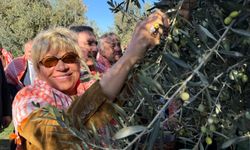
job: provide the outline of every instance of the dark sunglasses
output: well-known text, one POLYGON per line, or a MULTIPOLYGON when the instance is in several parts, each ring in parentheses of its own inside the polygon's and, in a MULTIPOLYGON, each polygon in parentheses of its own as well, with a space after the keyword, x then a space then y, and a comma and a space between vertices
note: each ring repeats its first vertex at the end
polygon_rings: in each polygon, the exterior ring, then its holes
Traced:
POLYGON ((65 54, 60 58, 58 58, 54 56, 49 56, 42 59, 39 63, 48 68, 52 67, 57 65, 58 61, 61 60, 65 63, 70 64, 70 63, 74 63, 78 62, 79 58, 79 57, 76 53, 72 52, 70 52, 65 54))

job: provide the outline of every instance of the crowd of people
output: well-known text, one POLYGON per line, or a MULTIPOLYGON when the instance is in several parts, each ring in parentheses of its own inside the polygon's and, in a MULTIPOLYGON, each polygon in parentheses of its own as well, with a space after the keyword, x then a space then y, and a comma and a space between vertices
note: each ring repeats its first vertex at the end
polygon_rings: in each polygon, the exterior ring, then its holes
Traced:
MULTIPOLYGON (((15 128, 14 134, 12 137, 15 141, 17 149, 75 149, 74 145, 66 143, 58 144, 61 140, 73 140, 81 146, 81 141, 70 134, 66 134, 62 136, 55 136, 53 131, 69 133, 66 129, 62 127, 54 120, 45 119, 41 120, 34 119, 40 117, 44 114, 44 107, 50 105, 62 110, 74 118, 80 117, 84 125, 99 109, 103 105, 113 101, 119 93, 125 81, 130 70, 138 60, 143 58, 145 52, 159 43, 164 30, 168 28, 168 19, 165 14, 158 10, 142 21, 138 23, 124 53, 121 48, 121 42, 119 36, 112 32, 104 34, 98 39, 91 27, 82 25, 68 27, 57 27, 42 31, 33 39, 28 40, 24 45, 25 56, 18 57, 6 63, 0 65, 1 80, 0 93, 1 98, 0 105, 0 125, 1 132, 12 120, 15 128), (100 74, 100 79, 81 80, 86 75, 86 69, 91 74, 100 74), (39 108, 38 106, 33 104, 39 104, 39 108)), ((100 120, 108 117, 99 116, 100 120)), ((4 61, 1 56, 1 61, 4 61)))

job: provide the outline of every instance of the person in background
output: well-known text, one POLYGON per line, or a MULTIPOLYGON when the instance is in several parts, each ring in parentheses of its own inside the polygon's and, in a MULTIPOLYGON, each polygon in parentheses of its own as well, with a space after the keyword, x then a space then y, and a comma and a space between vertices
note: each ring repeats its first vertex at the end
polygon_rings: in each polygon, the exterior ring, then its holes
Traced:
POLYGON ((11 105, 12 101, 11 100, 9 91, 5 76, 5 75, 2 63, 0 58, 0 132, 10 124, 11 120, 11 105))
POLYGON ((35 77, 35 73, 33 69, 33 65, 31 61, 31 50, 33 41, 31 39, 24 44, 24 55, 20 57, 18 57, 12 60, 12 62, 6 67, 5 72, 7 80, 8 83, 15 86, 17 91, 24 87, 33 83, 35 77))
POLYGON ((80 78, 81 82, 86 82, 87 85, 88 83, 89 88, 96 80, 96 78, 100 78, 100 75, 98 71, 98 66, 96 62, 97 48, 97 39, 93 28, 89 26, 81 25, 77 25, 79 26, 71 26, 69 29, 74 32, 78 35, 78 39, 77 40, 79 47, 80 47, 82 56, 80 57, 82 58, 81 65, 80 78))
MULTIPOLYGON (((32 48, 32 60, 34 68, 37 74, 37 78, 33 84, 25 87, 19 91, 14 99, 12 113, 16 136, 11 136, 16 139, 19 148, 26 149, 77 149, 77 143, 83 147, 82 142, 73 135, 65 128, 61 127, 56 120, 47 118, 39 119, 35 119, 43 116, 46 110, 43 108, 49 105, 53 106, 65 111, 74 120, 81 119, 81 123, 88 122, 95 113, 105 104, 110 104, 116 97, 119 93, 125 81, 130 70, 138 60, 142 58, 147 49, 149 49, 160 43, 160 36, 164 33, 162 28, 156 29, 154 33, 149 29, 158 23, 162 26, 168 26, 168 18, 161 11, 156 11, 143 21, 138 23, 125 54, 106 72, 103 75, 101 79, 97 81, 89 88, 85 88, 85 83, 80 83, 80 62, 82 54, 78 42, 78 38, 75 33, 65 28, 56 28, 41 32, 34 40, 34 45, 32 48), (67 141, 74 141, 73 145, 67 141), (71 99, 76 96, 81 98, 71 99), (58 133, 62 133, 58 137, 58 133)), ((106 119, 105 115, 98 115, 98 119, 106 119)), ((104 114, 108 116, 113 114, 104 114)))
POLYGON ((113 39, 112 46, 113 48, 114 46, 114 57, 115 61, 117 61, 121 58, 119 57, 122 57, 123 52, 122 51, 121 45, 121 41, 120 37, 116 34, 112 32, 110 33, 109 33, 111 37, 112 41, 113 39))
POLYGON ((9 52, 3 48, 0 48, 0 58, 2 62, 2 63, 4 70, 8 64, 13 60, 13 55, 9 52))
POLYGON ((98 44, 96 36, 94 32, 94 29, 89 26, 80 25, 78 26, 71 26, 70 29, 76 33, 77 33, 78 37, 78 44, 80 48, 82 53, 82 57, 83 59, 86 63, 92 73, 95 74, 96 70, 97 72, 96 65, 95 61, 98 50, 97 49, 97 44, 98 44))
POLYGON ((99 67, 99 72, 101 72, 102 73, 107 71, 113 64, 119 60, 122 55, 122 51, 121 47, 120 38, 114 33, 112 31, 101 36, 99 40, 99 46, 98 44, 99 50, 99 51, 97 55, 97 60, 99 67))

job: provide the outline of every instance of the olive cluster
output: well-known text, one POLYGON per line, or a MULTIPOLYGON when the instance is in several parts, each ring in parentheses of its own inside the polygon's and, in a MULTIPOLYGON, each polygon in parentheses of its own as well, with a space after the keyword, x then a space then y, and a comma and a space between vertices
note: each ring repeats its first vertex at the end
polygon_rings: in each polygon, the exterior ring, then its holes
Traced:
MULTIPOLYGON (((231 70, 229 74, 229 78, 234 81, 238 83, 240 82, 244 83, 248 82, 248 77, 245 70, 245 67, 241 67, 243 68, 231 70)), ((246 66, 246 65, 247 64, 243 65, 246 66)))
POLYGON ((228 15, 230 16, 228 16, 224 19, 224 23, 225 25, 229 25, 232 21, 234 19, 239 15, 239 12, 237 11, 233 11, 228 15))
POLYGON ((201 132, 206 135, 205 142, 206 140, 207 145, 211 145, 212 144, 212 140, 211 136, 212 138, 212 133, 216 131, 216 126, 219 122, 219 121, 215 114, 213 114, 213 115, 209 117, 207 121, 207 125, 202 126, 201 128, 201 132))

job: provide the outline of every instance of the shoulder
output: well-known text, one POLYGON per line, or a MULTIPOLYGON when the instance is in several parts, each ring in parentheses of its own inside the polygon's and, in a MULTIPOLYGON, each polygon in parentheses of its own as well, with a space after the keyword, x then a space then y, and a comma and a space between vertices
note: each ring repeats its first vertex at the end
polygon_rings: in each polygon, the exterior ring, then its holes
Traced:
POLYGON ((14 59, 10 62, 6 68, 6 71, 11 70, 14 68, 21 69, 21 68, 25 68, 27 61, 25 58, 26 57, 21 56, 23 57, 18 57, 14 59))
POLYGON ((10 64, 14 64, 20 62, 26 62, 27 61, 25 57, 23 56, 19 56, 21 57, 14 58, 11 62, 10 64))
POLYGON ((26 86, 19 91, 18 92, 15 97, 14 101, 12 102, 14 103, 22 99, 29 97, 33 95, 35 91, 36 91, 38 90, 31 85, 27 85, 29 86, 26 86))
POLYGON ((12 104, 12 115, 15 128, 16 127, 35 110, 39 109, 41 105, 47 101, 43 101, 43 97, 42 97, 38 95, 34 94, 34 92, 38 93, 40 91, 37 89, 30 85, 23 88, 18 92, 12 104))
POLYGON ((77 95, 83 95, 81 94, 85 93, 85 91, 91 87, 96 81, 97 83, 97 80, 93 79, 89 80, 91 81, 85 82, 80 83, 77 89, 77 95))

